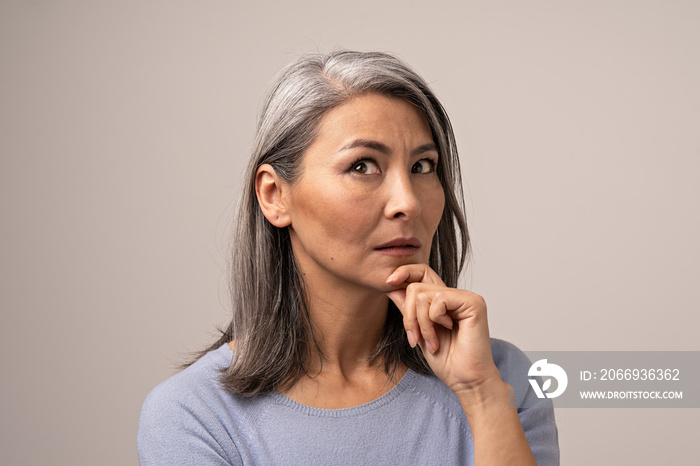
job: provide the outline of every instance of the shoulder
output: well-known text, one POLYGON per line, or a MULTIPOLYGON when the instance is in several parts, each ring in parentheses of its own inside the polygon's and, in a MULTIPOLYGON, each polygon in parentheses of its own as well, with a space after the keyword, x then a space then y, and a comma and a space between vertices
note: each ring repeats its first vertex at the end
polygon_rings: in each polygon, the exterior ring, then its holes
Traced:
POLYGON ((231 352, 229 348, 222 347, 207 354, 191 366, 161 383, 148 394, 142 407, 138 430, 137 447, 141 464, 188 464, 204 460, 211 464, 231 464, 235 462, 235 448, 226 448, 226 438, 230 444, 231 439, 219 419, 220 413, 226 411, 231 398, 219 385, 221 369, 225 369, 230 362, 231 352))
POLYGON ((493 338, 491 338, 491 348, 494 361, 497 366, 503 365, 524 364, 528 362, 529 360, 523 351, 519 349, 516 345, 504 340, 493 338))
POLYGON ((539 399, 532 390, 529 381, 528 373, 532 363, 525 353, 513 344, 506 341, 492 338, 491 342, 492 356, 503 380, 514 388, 516 405, 522 426, 534 455, 540 465, 559 465, 558 433, 556 425, 552 400, 547 398, 539 399))
POLYGON ((524 352, 515 345, 504 340, 491 338, 491 344, 492 356, 502 378, 505 382, 512 386, 515 391, 517 407, 520 407, 525 400, 530 386, 528 380, 528 372, 532 363, 524 352))
POLYGON ((224 347, 222 347, 207 354, 190 366, 156 386, 147 396, 143 406, 143 412, 147 413, 152 410, 159 410, 176 405, 189 405, 193 407, 199 403, 206 402, 211 398, 215 398, 221 389, 218 381, 222 370, 226 368, 230 362, 231 351, 224 347))

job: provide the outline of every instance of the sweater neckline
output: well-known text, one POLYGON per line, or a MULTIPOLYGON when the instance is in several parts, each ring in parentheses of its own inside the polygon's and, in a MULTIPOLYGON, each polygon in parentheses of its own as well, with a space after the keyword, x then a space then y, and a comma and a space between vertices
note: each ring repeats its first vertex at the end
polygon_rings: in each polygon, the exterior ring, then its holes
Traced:
MULTIPOLYGON (((373 400, 363 404, 351 407, 334 409, 329 409, 307 406, 296 401, 277 391, 270 392, 264 396, 274 403, 285 407, 302 414, 319 417, 329 417, 333 418, 358 416, 380 408, 394 401, 405 389, 413 384, 419 376, 419 375, 409 367, 401 378, 388 392, 373 400)), ((233 356, 233 352, 228 344, 224 344, 220 349, 229 359, 233 356)))

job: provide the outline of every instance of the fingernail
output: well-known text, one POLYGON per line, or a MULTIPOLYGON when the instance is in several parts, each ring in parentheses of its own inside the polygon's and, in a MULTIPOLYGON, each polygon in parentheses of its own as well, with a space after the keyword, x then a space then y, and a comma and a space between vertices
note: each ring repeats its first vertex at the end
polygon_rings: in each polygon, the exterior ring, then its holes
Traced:
POLYGON ((407 330, 407 333, 406 331, 408 341, 411 348, 415 348, 415 347, 417 343, 416 338, 414 334, 411 330, 407 330))
POLYGON ((433 344, 428 340, 425 341, 426 348, 430 354, 434 354, 435 352, 435 350, 433 344))
POLYGON ((389 283, 395 278, 396 272, 393 273, 387 278, 386 283, 389 283))

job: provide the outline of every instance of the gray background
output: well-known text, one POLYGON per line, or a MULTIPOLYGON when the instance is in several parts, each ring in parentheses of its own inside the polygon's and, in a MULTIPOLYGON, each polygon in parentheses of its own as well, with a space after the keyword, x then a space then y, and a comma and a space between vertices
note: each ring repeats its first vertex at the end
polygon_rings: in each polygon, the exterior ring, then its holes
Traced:
MULTIPOLYGON (((0 272, 0 359, 0 464, 136 464, 135 437, 140 406, 148 391, 173 372, 173 364, 211 339, 214 326, 227 320, 224 272, 232 209, 251 142, 259 103, 274 73, 301 52, 339 47, 396 52, 430 81, 453 119, 463 161, 475 255, 463 285, 487 297, 492 335, 512 341, 525 350, 700 350, 698 306, 700 267, 698 204, 700 197, 700 2, 679 0, 403 1, 288 2, 184 1, 0 1, 0 272)), ((686 464, 697 461, 697 409, 563 410, 557 411, 563 464, 686 464)))

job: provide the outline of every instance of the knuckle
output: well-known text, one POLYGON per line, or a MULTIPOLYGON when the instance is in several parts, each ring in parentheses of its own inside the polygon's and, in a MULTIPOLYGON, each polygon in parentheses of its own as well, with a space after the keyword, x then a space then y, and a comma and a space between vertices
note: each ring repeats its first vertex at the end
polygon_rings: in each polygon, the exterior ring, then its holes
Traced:
POLYGON ((447 313, 445 307, 443 306, 437 305, 439 306, 431 306, 429 314, 430 314, 431 318, 436 318, 446 314, 447 313))
POLYGON ((468 291, 469 294, 471 298, 474 303, 481 307, 486 307, 486 303, 484 298, 480 295, 470 291, 468 291))
POLYGON ((413 282, 413 283, 408 284, 406 288, 406 292, 414 294, 418 293, 421 287, 420 286, 421 284, 417 282, 413 282))
POLYGON ((424 315, 422 315, 418 316, 418 324, 420 325, 421 329, 426 328, 432 328, 433 324, 433 323, 428 312, 424 315))

